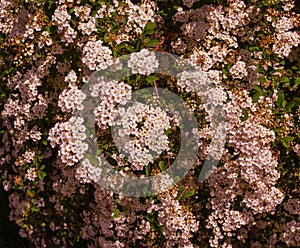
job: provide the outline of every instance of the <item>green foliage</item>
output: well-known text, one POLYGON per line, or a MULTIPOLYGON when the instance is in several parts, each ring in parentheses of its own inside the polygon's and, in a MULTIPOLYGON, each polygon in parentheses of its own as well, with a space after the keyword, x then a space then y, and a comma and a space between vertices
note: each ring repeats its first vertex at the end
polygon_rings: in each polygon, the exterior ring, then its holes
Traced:
POLYGON ((195 189, 192 189, 186 192, 182 192, 177 198, 178 201, 180 201, 191 197, 195 195, 195 189))

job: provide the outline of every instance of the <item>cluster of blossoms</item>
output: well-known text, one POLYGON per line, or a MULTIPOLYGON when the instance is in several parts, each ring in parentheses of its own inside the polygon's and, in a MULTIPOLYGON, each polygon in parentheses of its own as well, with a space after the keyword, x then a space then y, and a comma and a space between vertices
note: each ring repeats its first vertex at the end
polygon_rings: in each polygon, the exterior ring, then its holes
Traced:
MULTIPOLYGON (((110 37, 109 43, 115 43, 119 44, 125 41, 129 41, 139 36, 142 32, 147 23, 155 21, 157 16, 156 12, 158 8, 157 7, 155 1, 143 0, 140 5, 135 4, 129 0, 126 0, 121 2, 114 0, 112 4, 102 2, 100 8, 99 8, 95 17, 98 18, 114 18, 114 20, 121 24, 121 28, 115 33, 110 37)), ((108 27, 108 32, 110 32, 113 27, 108 27)))
POLYGON ((128 67, 131 68, 132 74, 136 74, 138 73, 144 75, 149 75, 154 72, 156 68, 157 69, 159 65, 154 52, 152 52, 146 49, 142 49, 141 51, 136 53, 132 53, 128 62, 128 67))
POLYGON ((165 111, 160 108, 147 105, 137 102, 126 109, 122 108, 118 108, 118 114, 120 117, 116 120, 115 124, 119 124, 121 127, 116 133, 115 141, 128 156, 129 162, 132 162, 132 169, 142 170, 144 166, 154 161, 154 157, 160 154, 160 153, 168 148, 168 137, 163 132, 170 128, 170 119, 165 111))
POLYGON ((100 168, 101 164, 101 161, 99 157, 95 157, 97 165, 93 165, 89 159, 86 159, 81 162, 81 165, 77 168, 76 173, 76 178, 80 180, 83 183, 90 183, 91 181, 98 182, 98 181, 101 177, 102 169, 100 168))
POLYGON ((27 151, 21 156, 16 160, 15 165, 18 166, 28 164, 35 158, 36 154, 34 151, 31 151, 29 150, 27 151))
POLYGON ((67 10, 67 6, 65 5, 61 5, 59 6, 58 6, 53 15, 52 18, 54 24, 57 25, 59 32, 63 34, 62 37, 62 41, 65 42, 67 43, 65 44, 71 43, 73 42, 77 35, 77 32, 70 26, 69 22, 71 18, 67 10))
POLYGON ((90 91, 91 89, 91 96, 95 98, 96 97, 101 96, 101 100, 99 104, 94 111, 95 116, 97 125, 102 128, 106 126, 107 124, 111 126, 113 125, 113 122, 117 115, 116 104, 125 105, 131 98, 131 87, 123 82, 118 82, 114 80, 106 82, 105 80, 100 80, 100 82, 92 85, 90 91))
POLYGON ((14 6, 14 3, 10 1, 8 1, 4 0, 6 1, 1 1, 1 5, 0 10, 1 8, 0 17, 0 29, 2 33, 6 34, 10 34, 11 31, 13 27, 15 21, 15 17, 12 10, 14 6))
POLYGON ((221 105, 225 102, 227 98, 227 94, 221 86, 215 85, 217 83, 213 83, 208 79, 214 75, 205 73, 200 69, 196 71, 188 71, 190 72, 185 71, 177 75, 178 79, 177 84, 181 90, 186 90, 184 91, 196 93, 203 103, 203 107, 206 108, 206 111, 210 112, 208 105, 212 105, 216 106, 221 105))
POLYGON ((300 199, 292 199, 294 198, 288 200, 288 201, 284 203, 284 206, 285 210, 286 210, 291 214, 300 216, 300 207, 299 202, 300 204, 300 199))
POLYGON ((37 169, 32 167, 28 169, 26 174, 25 177, 26 178, 31 181, 34 181, 37 177, 38 176, 37 173, 37 169))
POLYGON ((179 78, 177 83, 180 88, 189 92, 195 92, 200 94, 200 92, 208 90, 209 86, 209 82, 207 78, 207 75, 200 70, 198 71, 193 71, 191 72, 185 71, 176 76, 179 78))
MULTIPOLYGON (((177 38, 177 41, 172 43, 176 52, 178 49, 179 39, 180 39, 180 51, 192 52, 191 59, 195 64, 199 64, 204 70, 209 72, 213 66, 223 63, 228 64, 235 64, 230 71, 235 79, 244 79, 250 82, 250 86, 259 83, 258 79, 260 75, 257 71, 257 64, 261 63, 261 56, 256 56, 257 52, 251 52, 247 49, 248 55, 242 56, 243 48, 238 47, 238 38, 243 42, 248 42, 252 45, 257 44, 267 47, 282 58, 289 55, 293 47, 297 47, 299 40, 297 31, 289 31, 298 25, 296 20, 298 15, 294 13, 276 22, 271 22, 275 15, 277 19, 278 14, 273 14, 270 8, 270 22, 267 30, 272 28, 272 24, 277 29, 273 37, 259 38, 258 34, 262 28, 257 24, 262 20, 263 16, 260 9, 255 7, 251 4, 247 6, 244 1, 230 1, 229 6, 225 7, 220 6, 206 5, 200 8, 184 10, 179 8, 175 16, 175 20, 182 23, 181 28, 185 35, 191 39, 196 41, 205 40, 200 47, 194 42, 190 42, 189 39, 177 38), (248 23, 255 24, 253 29, 248 23)), ((288 57, 293 60, 293 55, 288 57)), ((270 63, 269 67, 275 66, 270 63)), ((284 3, 284 6, 290 3, 284 3)))
POLYGON ((192 212, 187 208, 182 207, 177 199, 176 201, 178 190, 175 186, 174 188, 166 192, 159 195, 158 197, 162 203, 159 210, 158 219, 160 223, 164 226, 164 234, 167 238, 167 241, 164 246, 168 248, 171 248, 178 244, 180 248, 181 247, 194 247, 190 239, 193 233, 197 232, 199 227, 199 223, 196 219, 192 212))
POLYGON ((78 30, 80 30, 81 31, 83 35, 90 35, 94 32, 97 31, 96 26, 96 18, 90 16, 91 8, 91 7, 87 5, 88 6, 75 6, 74 9, 75 16, 79 18, 78 30))
POLYGON ((295 28, 295 26, 297 17, 293 15, 290 19, 286 16, 281 17, 283 18, 277 20, 276 22, 272 22, 272 26, 275 28, 278 33, 275 38, 276 39, 274 44, 272 47, 273 52, 278 55, 282 58, 286 57, 290 54, 292 47, 296 47, 300 44, 299 40, 300 36, 299 32, 290 30, 295 28))
POLYGON ((125 33, 129 33, 133 31, 137 33, 138 34, 142 33, 142 32, 144 28, 148 22, 154 22, 155 20, 155 14, 156 6, 155 2, 149 1, 143 1, 141 5, 140 6, 136 5, 133 4, 130 0, 126 0, 125 3, 128 4, 128 8, 125 11, 126 15, 128 15, 127 23, 125 27, 125 33))
POLYGON ((237 61, 237 63, 232 66, 230 70, 230 72, 233 78, 237 79, 241 79, 247 76, 248 72, 247 74, 246 63, 242 61, 237 61))
POLYGON ((48 140, 49 140, 52 147, 59 145, 59 156, 63 163, 64 163, 69 166, 71 166, 78 162, 79 160, 75 151, 76 147, 75 140, 73 137, 72 127, 72 123, 69 121, 66 122, 56 123, 54 127, 49 131, 49 135, 48 140))
POLYGON ((86 94, 81 91, 75 84, 77 77, 75 72, 71 71, 65 79, 66 82, 69 82, 69 88, 63 90, 59 97, 58 105, 64 112, 68 112, 72 113, 75 109, 82 110, 84 107, 83 102, 86 98, 86 94))
MULTIPOLYGON (((277 164, 277 159, 273 155, 269 144, 274 141, 275 137, 274 132, 262 126, 268 118, 272 111, 268 107, 272 100, 270 99, 261 100, 261 104, 265 107, 259 107, 258 103, 253 103, 246 90, 230 94, 231 101, 225 105, 225 109, 227 121, 226 125, 228 144, 235 149, 235 154, 239 157, 235 160, 226 162, 224 166, 214 172, 208 180, 210 184, 212 197, 211 206, 214 211, 209 218, 208 227, 214 229, 215 237, 209 241, 212 247, 218 247, 219 241, 224 239, 224 246, 230 244, 230 240, 224 238, 233 236, 235 231, 243 226, 250 227, 255 224, 255 219, 256 215, 263 213, 273 212, 276 208, 284 199, 284 195, 275 185, 281 174, 276 170, 277 164), (237 211, 231 208, 241 194, 243 195, 242 204, 244 204, 243 211, 237 211), (248 109, 248 119, 245 121, 241 121, 242 111, 243 108, 248 109), (218 223, 222 223, 222 228, 218 227, 218 223), (230 184, 227 183, 230 179, 230 184)), ((243 239, 241 235, 239 239, 243 239)))
POLYGON ((300 245, 300 223, 294 220, 289 222, 285 225, 284 230, 285 230, 282 237, 280 239, 285 242, 288 246, 292 246, 297 247, 300 245))
POLYGON ((63 163, 69 166, 71 166, 78 162, 82 159, 84 154, 88 148, 88 144, 84 141, 86 138, 84 122, 84 119, 79 117, 79 118, 72 117, 69 121, 60 123, 56 123, 54 127, 50 129, 49 134, 48 140, 49 140, 52 147, 59 146, 59 155, 63 163))
POLYGON ((83 53, 82 62, 92 71, 97 70, 97 71, 106 69, 109 66, 113 64, 113 61, 112 52, 108 47, 104 46, 102 41, 100 40, 96 40, 98 41, 90 41, 86 43, 83 49, 83 53))

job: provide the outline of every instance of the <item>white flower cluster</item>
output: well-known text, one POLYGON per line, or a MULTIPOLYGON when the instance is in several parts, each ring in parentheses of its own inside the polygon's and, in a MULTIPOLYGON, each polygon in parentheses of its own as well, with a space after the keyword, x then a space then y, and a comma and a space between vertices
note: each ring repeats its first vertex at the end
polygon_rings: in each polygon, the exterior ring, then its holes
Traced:
POLYGON ((292 199, 288 199, 284 204, 284 207, 286 211, 287 211, 291 214, 300 216, 300 199, 294 198, 290 198, 292 199))
POLYGON ((164 227, 164 235, 166 238, 166 242, 164 243, 164 247, 169 248, 176 247, 177 243, 179 247, 185 247, 187 248, 194 247, 190 240, 195 232, 197 232, 199 228, 199 223, 189 208, 184 208, 176 198, 178 195, 174 192, 174 188, 158 196, 158 199, 162 202, 158 210, 158 220, 160 224, 164 227))
POLYGON ((285 224, 284 228, 284 232, 282 236, 281 235, 280 240, 284 241, 287 245, 289 247, 299 247, 300 245, 300 222, 298 221, 293 220, 285 224))
POLYGON ((76 16, 79 17, 80 22, 79 22, 78 26, 78 30, 79 30, 85 35, 91 35, 92 33, 93 32, 97 30, 96 27, 96 18, 91 16, 90 17, 91 7, 89 6, 79 6, 81 7, 75 6, 74 11, 76 16))
POLYGON ((119 5, 118 1, 114 0, 113 3, 114 6, 110 5, 108 5, 104 2, 101 3, 101 7, 98 10, 96 16, 95 14, 95 18, 99 18, 101 19, 105 17, 111 17, 112 13, 116 11, 116 9, 119 5))
POLYGON ((83 50, 83 54, 82 61, 91 71, 97 70, 103 70, 114 64, 113 55, 112 57, 112 52, 108 47, 104 46, 102 41, 100 40, 96 40, 98 41, 90 41, 84 46, 83 50))
POLYGON ((298 47, 298 46, 300 43, 300 36, 298 32, 294 31, 288 31, 286 32, 280 33, 276 36, 276 40, 272 47, 273 52, 279 55, 280 59, 281 58, 287 57, 290 53, 292 48, 294 47, 298 47))
POLYGON ((24 165, 29 163, 34 159, 36 155, 35 151, 27 150, 29 151, 25 151, 25 153, 18 157, 18 158, 15 163, 16 166, 24 165))
POLYGON ((223 105, 227 98, 227 94, 221 86, 214 86, 214 84, 211 84, 206 73, 205 73, 200 70, 195 71, 185 71, 177 75, 178 80, 177 85, 183 90, 190 92, 196 93, 202 101, 202 105, 209 114, 214 114, 214 109, 210 108, 213 106, 218 106, 223 105))
POLYGON ((86 171, 87 174, 89 179, 95 182, 96 182, 100 179, 102 171, 101 167, 100 169, 101 163, 101 162, 100 158, 96 157, 95 158, 95 162, 97 159, 97 165, 92 165, 91 161, 89 159, 85 159, 81 164, 82 168, 86 171))
POLYGON ((71 117, 71 118, 69 121, 71 125, 72 136, 73 136, 75 148, 74 150, 76 154, 78 159, 82 159, 84 154, 88 149, 88 144, 83 141, 87 138, 85 137, 87 137, 85 133, 86 127, 82 124, 84 123, 84 119, 81 117, 71 117))
POLYGON ((154 52, 146 49, 142 49, 141 51, 136 53, 132 53, 128 62, 128 67, 132 69, 132 73, 134 74, 138 73, 144 75, 148 75, 155 72, 155 69, 157 69, 159 65, 159 63, 156 57, 154 52))
POLYGON ((125 105, 127 101, 131 99, 131 87, 123 82, 118 82, 113 80, 108 82, 103 81, 105 80, 100 80, 100 82, 91 86, 90 90, 93 97, 97 97, 101 94, 101 101, 98 107, 94 111, 96 122, 99 127, 103 127, 107 124, 112 125, 113 121, 117 115, 117 112, 115 106, 117 104, 125 105))
POLYGON ((67 164, 67 165, 71 166, 78 162, 79 160, 83 158, 84 153, 88 150, 88 144, 83 141, 86 139, 85 129, 86 130, 85 126, 83 125, 84 119, 80 117, 71 117, 69 121, 60 123, 56 123, 54 127, 50 129, 49 134, 48 140, 50 141, 50 145, 54 148, 57 144, 59 147, 59 155, 63 163, 67 164))
POLYGON ((87 183, 91 183, 91 181, 89 177, 88 171, 81 165, 83 164, 81 164, 76 168, 75 177, 78 181, 79 181, 84 184, 87 183))
POLYGON ((65 82, 70 84, 75 83, 76 83, 77 79, 77 76, 75 71, 73 70, 71 70, 65 78, 65 82))
POLYGON ((233 65, 230 69, 231 70, 229 70, 233 78, 237 79, 241 79, 247 76, 248 75, 246 67, 246 63, 242 61, 237 61, 236 64, 233 65))
POLYGON ((37 169, 33 167, 32 167, 28 169, 26 174, 25 177, 27 179, 31 181, 34 181, 37 177, 38 176, 37 173, 37 169))
POLYGON ((213 66, 215 62, 207 52, 199 50, 195 50, 188 60, 188 63, 196 67, 196 66, 200 66, 201 69, 206 72, 209 73, 210 71, 209 69, 213 66), (198 62, 200 61, 201 63, 198 62))
POLYGON ((77 35, 77 32, 70 26, 69 22, 71 18, 67 10, 67 6, 65 5, 60 5, 62 6, 58 6, 54 13, 52 17, 53 24, 57 26, 58 28, 58 32, 63 33, 62 41, 68 43, 66 44, 73 42, 77 35))
POLYGON ((75 109, 76 108, 79 110, 83 110, 84 106, 82 103, 86 98, 86 94, 81 91, 76 85, 69 84, 69 88, 64 90, 63 91, 60 95, 59 97, 58 106, 61 107, 64 112, 73 112, 75 109))
POLYGON ((182 38, 178 38, 177 40, 171 42, 172 50, 172 52, 178 54, 182 54, 186 51, 188 46, 187 45, 183 39, 182 38))
POLYGON ((186 91, 189 92, 194 92, 196 93, 205 91, 208 87, 208 79, 206 75, 200 70, 196 70, 198 71, 184 71, 180 73, 177 76, 177 80, 178 78, 177 84, 181 89, 186 91))
POLYGON ((293 28, 293 23, 291 19, 284 16, 283 17, 275 22, 272 22, 272 26, 276 28, 279 33, 281 33, 289 30, 293 28))
POLYGON ((155 192, 162 192, 167 191, 170 187, 172 185, 175 183, 173 179, 169 174, 165 174, 161 173, 162 174, 157 175, 155 179, 153 180, 152 187, 155 192))
POLYGON ((153 161, 153 155, 158 155, 164 150, 168 148, 168 138, 163 131, 167 130, 170 126, 170 118, 165 111, 158 107, 155 107, 137 102, 126 110, 122 107, 117 110, 120 117, 116 120, 116 124, 120 124, 123 127, 117 131, 115 141, 116 143, 121 145, 121 149, 128 155, 129 161, 134 169, 141 170, 146 165, 153 161))
POLYGON ((204 97, 205 95, 205 101, 204 105, 207 110, 208 108, 209 105, 213 105, 216 106, 221 105, 226 101, 227 97, 227 95, 225 91, 222 86, 216 86, 218 87, 211 88, 206 91, 204 97))
POLYGON ((142 1, 142 3, 140 6, 132 3, 130 0, 125 0, 126 4, 128 4, 128 8, 125 10, 128 17, 127 23, 125 31, 127 33, 131 33, 129 32, 133 31, 138 34, 142 33, 142 32, 144 28, 148 22, 154 22, 155 20, 154 18, 155 14, 156 6, 155 2, 147 1, 142 1))
POLYGON ((243 226, 248 226, 254 223, 257 215, 264 213, 274 213, 275 209, 284 199, 284 193, 276 187, 277 180, 280 178, 280 174, 277 170, 277 159, 273 154, 271 148, 271 144, 275 139, 275 132, 263 126, 268 117, 271 113, 270 104, 272 100, 270 98, 262 99, 260 104, 253 102, 249 94, 246 90, 241 90, 237 92, 229 92, 229 97, 233 100, 225 104, 224 109, 226 116, 226 124, 227 144, 235 149, 235 155, 239 155, 237 159, 231 161, 227 161, 223 167, 216 170, 212 173, 208 179, 211 189, 211 206, 214 211, 209 217, 209 221, 207 227, 213 229, 214 235, 210 240, 211 247, 219 247, 220 240, 230 235, 232 236, 235 231, 243 226), (234 210, 234 203, 239 195, 243 195, 242 201, 245 205, 244 210, 239 213, 234 210), (242 122, 243 109, 248 109, 248 119, 242 122), (246 191, 241 189, 249 189, 246 191))

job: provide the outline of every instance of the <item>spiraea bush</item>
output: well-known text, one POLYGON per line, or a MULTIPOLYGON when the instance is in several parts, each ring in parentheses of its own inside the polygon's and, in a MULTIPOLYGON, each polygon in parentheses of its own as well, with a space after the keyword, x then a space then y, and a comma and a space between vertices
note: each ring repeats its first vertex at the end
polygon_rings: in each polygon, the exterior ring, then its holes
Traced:
POLYGON ((127 0, 0 0, 0 175, 1 189, 0 246, 9 247, 226 247, 300 247, 300 69, 300 16, 299 1, 283 0, 182 0, 133 1, 127 0), (168 190, 155 195, 139 198, 113 193, 93 181, 88 161, 79 163, 88 147, 82 142, 87 136, 83 120, 74 118, 75 109, 82 109, 85 95, 81 90, 95 71, 104 71, 115 63, 116 59, 125 55, 130 55, 129 67, 133 73, 121 81, 102 82, 92 90, 96 98, 101 87, 102 100, 95 111, 97 140, 102 156, 123 173, 138 175, 156 175, 167 169, 179 151, 177 120, 158 108, 150 108, 142 104, 117 113, 115 106, 124 104, 135 90, 151 86, 168 89, 184 99, 197 118, 199 130, 196 136, 199 147, 197 160, 185 178, 168 190), (201 102, 193 90, 199 78, 214 83, 216 90, 211 98, 223 102, 225 120, 226 142, 224 148, 213 152, 220 155, 221 159, 208 178, 201 183, 198 178, 206 156, 210 152, 209 145, 213 133, 207 111, 200 107, 201 102), (199 70, 199 74, 183 73, 178 80, 168 76, 154 73, 158 65, 154 51, 177 55, 199 70), (131 138, 124 146, 127 156, 119 153, 113 141, 109 127, 121 123, 125 128, 118 136, 127 135, 131 138), (154 160, 145 150, 145 146, 161 155, 154 160), (74 140, 71 132, 76 133, 78 140, 74 140))

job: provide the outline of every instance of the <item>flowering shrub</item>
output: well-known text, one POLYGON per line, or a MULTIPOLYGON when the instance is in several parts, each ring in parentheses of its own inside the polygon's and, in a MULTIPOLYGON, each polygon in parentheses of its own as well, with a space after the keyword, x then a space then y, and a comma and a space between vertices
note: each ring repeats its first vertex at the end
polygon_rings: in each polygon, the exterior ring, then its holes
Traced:
MULTIPOLYGON (((9 209, 9 220, 18 226, 18 234, 33 247, 290 247, 300 247, 300 129, 300 55, 300 10, 295 1, 285 0, 218 0, 208 1, 186 0, 159 1, 101 0, 3 0, 0 4, 0 114, 0 160, 1 204, 9 209), (173 92, 183 99, 196 117, 199 130, 194 130, 199 149, 196 161, 186 176, 167 190, 147 197, 134 197, 113 193, 93 180, 104 173, 101 168, 93 166, 103 157, 122 174, 144 176, 161 174, 169 168, 180 151, 180 120, 159 107, 139 103, 126 109, 122 107, 130 100, 134 91, 145 87, 164 88, 173 92), (99 105, 93 110, 99 155, 91 160, 84 159, 89 146, 83 141, 91 135, 84 125, 85 119, 74 116, 75 110, 84 110, 86 95, 82 90, 95 72, 114 67, 116 74, 120 65, 118 58, 129 55, 128 68, 131 75, 118 80, 105 81, 100 79, 90 88, 92 98, 102 97, 99 105), (177 79, 154 71, 161 66, 154 51, 166 53, 171 58, 166 63, 176 59, 173 55, 180 55, 182 64, 193 66, 197 71, 180 73, 177 79), (213 106, 223 106, 226 137, 225 146, 215 149, 208 144, 219 134, 215 129, 213 106), (219 162, 204 181, 198 179, 208 154, 219 162), (206 94, 203 104, 202 87, 210 83, 215 87, 206 94), (119 125, 124 127, 113 132, 111 127, 119 125)), ((5 211, 1 211, 0 226, 8 225, 5 211)), ((170 179, 165 175, 159 184, 163 190, 170 179)), ((112 177, 112 185, 121 186, 112 177)), ((9 247, 7 241, 1 241, 4 247, 9 247)))

